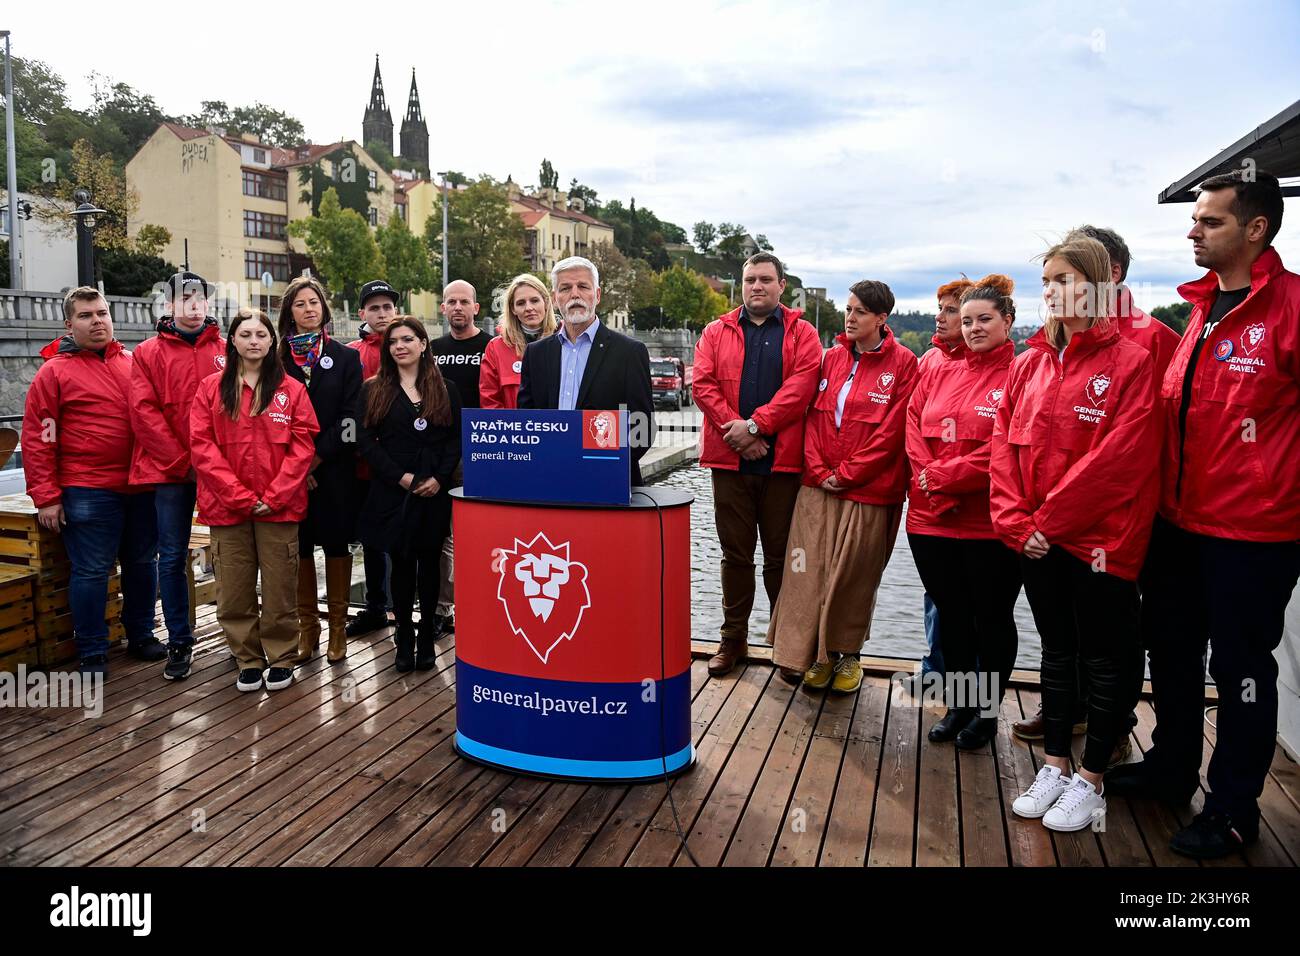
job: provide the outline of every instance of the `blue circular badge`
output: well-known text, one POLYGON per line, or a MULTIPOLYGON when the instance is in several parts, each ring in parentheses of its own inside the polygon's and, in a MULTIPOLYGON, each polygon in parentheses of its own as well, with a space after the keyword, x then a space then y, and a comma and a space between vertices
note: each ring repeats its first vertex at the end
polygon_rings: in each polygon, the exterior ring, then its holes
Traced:
POLYGON ((1215 358, 1220 361, 1225 361, 1232 356, 1234 349, 1234 343, 1229 339, 1223 339, 1215 346, 1214 353, 1215 358))

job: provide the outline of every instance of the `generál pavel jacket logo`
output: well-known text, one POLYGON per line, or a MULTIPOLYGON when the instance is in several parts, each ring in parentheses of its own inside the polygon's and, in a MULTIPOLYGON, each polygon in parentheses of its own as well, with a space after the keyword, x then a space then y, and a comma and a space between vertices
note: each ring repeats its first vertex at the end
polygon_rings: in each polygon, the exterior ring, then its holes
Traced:
POLYGON ((286 409, 288 402, 288 397, 286 392, 282 391, 278 391, 274 396, 274 400, 277 406, 282 410, 286 409))
POLYGON ((1262 343, 1265 336, 1266 328, 1263 323, 1255 323, 1245 328, 1240 340, 1243 354, 1248 357, 1252 356, 1262 343))
POLYGON ((1002 387, 997 387, 992 389, 987 393, 986 400, 988 405, 994 408, 998 407, 1005 391, 1002 387))
POLYGON ((1088 379, 1085 388, 1085 394, 1094 407, 1099 407, 1105 402, 1106 394, 1111 383, 1111 378, 1105 373, 1096 373, 1088 379))
POLYGON ((217 369, 224 370, 226 366, 226 356, 223 354, 216 354, 214 357, 214 363, 217 369))
POLYGON ((877 381, 878 390, 884 393, 888 393, 895 379, 894 372, 887 371, 880 374, 877 381))
POLYGON ((540 531, 529 543, 514 539, 514 548, 498 550, 496 564, 500 577, 497 595, 503 606, 511 630, 523 639, 544 665, 560 641, 573 639, 580 625, 583 614, 592 604, 587 584, 588 570, 584 564, 571 559, 569 542, 554 544, 540 531))

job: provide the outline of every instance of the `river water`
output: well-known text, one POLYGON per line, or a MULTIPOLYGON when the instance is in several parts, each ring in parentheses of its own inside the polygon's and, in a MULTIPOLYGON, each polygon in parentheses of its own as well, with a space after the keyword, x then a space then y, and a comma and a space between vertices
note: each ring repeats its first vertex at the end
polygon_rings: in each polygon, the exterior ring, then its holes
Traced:
MULTIPOLYGON (((691 493, 695 499, 691 507, 692 573, 692 634, 695 640, 717 640, 721 623, 720 546, 714 525, 710 470, 691 465, 665 474, 653 484, 691 493)), ((893 554, 883 576, 872 626, 872 637, 863 649, 867 655, 918 660, 926 651, 923 615, 923 589, 908 546, 905 531, 901 527, 893 554)), ((1040 666, 1039 640, 1023 590, 1017 604, 1015 615, 1020 635, 1017 668, 1036 669, 1040 666)), ((769 621, 770 607, 756 568, 756 599, 750 622, 750 643, 763 643, 769 621)))

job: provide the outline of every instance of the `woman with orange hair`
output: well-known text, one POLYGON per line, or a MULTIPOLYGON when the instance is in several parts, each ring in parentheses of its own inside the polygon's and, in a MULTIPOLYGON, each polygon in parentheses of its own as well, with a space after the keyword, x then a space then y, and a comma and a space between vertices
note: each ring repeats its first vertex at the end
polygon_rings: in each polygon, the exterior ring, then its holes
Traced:
POLYGON ((1017 637, 1013 613, 1021 583, 1016 554, 1002 544, 990 521, 988 500, 990 440, 1015 348, 1008 337, 1015 313, 1013 280, 1003 275, 991 275, 967 287, 961 297, 960 314, 964 345, 923 368, 908 408, 906 446, 912 469, 906 530, 917 568, 942 622, 948 713, 928 732, 931 742, 954 740, 963 750, 984 747, 996 732, 996 711, 1016 657, 1017 637))

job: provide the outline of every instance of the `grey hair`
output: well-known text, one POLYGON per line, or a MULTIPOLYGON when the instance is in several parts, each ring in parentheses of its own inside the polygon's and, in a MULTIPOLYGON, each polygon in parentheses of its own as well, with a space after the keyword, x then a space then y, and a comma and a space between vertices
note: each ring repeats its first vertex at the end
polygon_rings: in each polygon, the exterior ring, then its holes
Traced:
POLYGON ((592 278, 593 287, 600 288, 598 269, 595 264, 588 259, 580 256, 571 256, 558 261, 551 271, 551 285, 553 289, 556 285, 556 280, 559 273, 565 271, 580 268, 588 270, 592 278))

